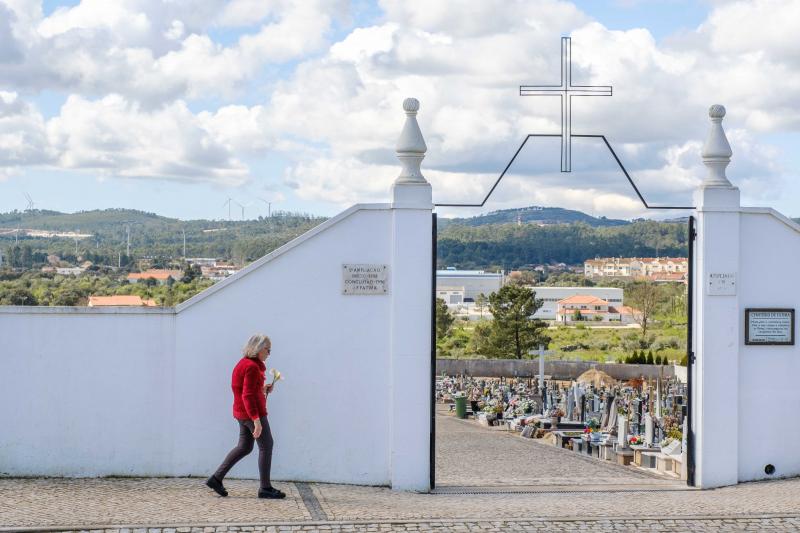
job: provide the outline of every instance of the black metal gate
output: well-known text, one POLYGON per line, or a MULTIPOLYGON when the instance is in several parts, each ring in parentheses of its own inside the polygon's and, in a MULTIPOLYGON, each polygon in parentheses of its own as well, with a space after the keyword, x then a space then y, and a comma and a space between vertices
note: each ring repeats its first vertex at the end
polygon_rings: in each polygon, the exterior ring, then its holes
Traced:
POLYGON ((432 213, 432 257, 431 302, 431 380, 430 403, 430 428, 429 447, 430 488, 432 491, 435 487, 435 431, 436 427, 435 423, 436 415, 435 409, 436 367, 436 281, 437 259, 437 213, 432 213))
POLYGON ((696 229, 694 216, 690 216, 688 223, 688 262, 687 307, 687 398, 687 436, 686 440, 687 446, 687 483, 690 487, 695 485, 695 434, 693 425, 694 421, 692 412, 693 408, 694 369, 695 357, 693 344, 694 324, 695 256, 696 229))

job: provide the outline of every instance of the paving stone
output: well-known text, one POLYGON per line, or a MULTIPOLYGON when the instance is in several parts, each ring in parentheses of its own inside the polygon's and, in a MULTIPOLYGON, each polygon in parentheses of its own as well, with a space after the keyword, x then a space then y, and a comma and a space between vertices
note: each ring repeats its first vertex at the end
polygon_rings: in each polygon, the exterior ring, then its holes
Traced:
POLYGON ((96 530, 119 533, 206 533, 319 531, 329 533, 442 532, 577 531, 661 532, 694 531, 800 531, 800 479, 777 480, 704 491, 685 491, 683 487, 630 469, 585 458, 495 430, 440 416, 437 425, 437 478, 442 485, 480 486, 482 490, 472 494, 422 494, 395 492, 386 488, 320 484, 309 484, 329 522, 314 521, 294 483, 277 483, 287 494, 287 499, 266 501, 255 498, 257 480, 225 480, 231 497, 219 498, 205 487, 201 478, 149 479, 0 479, 0 528, 62 527, 71 532, 96 530), (508 493, 509 486, 538 485, 539 492, 508 493), (110 529, 109 524, 150 525, 144 528, 110 529), (573 492, 541 492, 541 487, 556 487, 573 492), (574 492, 589 485, 602 487, 594 492, 574 492), (619 492, 633 484, 648 491, 619 492))

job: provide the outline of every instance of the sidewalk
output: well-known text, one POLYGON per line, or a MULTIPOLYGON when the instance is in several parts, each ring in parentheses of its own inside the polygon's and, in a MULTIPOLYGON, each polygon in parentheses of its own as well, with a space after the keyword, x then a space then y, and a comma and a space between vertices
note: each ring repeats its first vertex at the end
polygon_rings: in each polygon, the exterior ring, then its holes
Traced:
POLYGON ((586 492, 577 487, 559 487, 552 491, 510 493, 502 488, 482 490, 480 494, 419 494, 395 492, 385 488, 319 484, 285 483, 275 484, 288 493, 284 501, 256 499, 257 481, 228 480, 229 498, 219 498, 203 485, 202 479, 184 478, 176 479, 88 479, 76 480, 0 479, 0 530, 55 528, 59 530, 120 530, 126 527, 150 532, 171 531, 230 531, 267 530, 338 531, 504 531, 571 530, 585 527, 595 531, 657 529, 663 531, 738 531, 746 528, 800 531, 800 479, 744 484, 734 487, 705 491, 659 489, 633 493, 613 486, 586 492))
POLYGON ((551 531, 800 531, 800 478, 753 483, 707 491, 689 490, 683 484, 661 481, 624 467, 608 464, 473 424, 440 416, 437 425, 437 493, 427 494, 396 492, 387 488, 307 483, 275 483, 288 494, 285 500, 257 500, 257 480, 225 480, 230 496, 222 499, 205 486, 201 478, 0 479, 0 530, 99 530, 155 533, 251 531, 345 531, 349 532, 408 531, 460 532, 551 531))

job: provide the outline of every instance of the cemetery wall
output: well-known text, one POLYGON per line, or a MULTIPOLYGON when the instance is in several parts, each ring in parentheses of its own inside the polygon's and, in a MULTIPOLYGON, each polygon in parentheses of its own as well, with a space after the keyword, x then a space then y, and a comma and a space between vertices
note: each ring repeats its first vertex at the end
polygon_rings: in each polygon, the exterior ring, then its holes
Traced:
MULTIPOLYGON (((615 379, 626 380, 643 377, 654 379, 658 377, 669 378, 675 376, 677 367, 671 365, 665 366, 630 364, 612 364, 578 361, 545 361, 544 374, 555 379, 571 380, 576 378, 584 372, 593 368, 605 372, 615 379)), ((436 366, 437 374, 458 375, 464 374, 479 377, 537 377, 539 373, 539 364, 537 360, 491 359, 437 359, 436 366)))
POLYGON ((741 217, 741 241, 738 283, 739 297, 739 319, 743 327, 738 340, 739 353, 738 370, 738 479, 745 481, 777 476, 800 476, 800 455, 785 443, 800 441, 800 426, 794 422, 800 409, 798 382, 800 378, 800 346, 757 346, 744 344, 745 308, 781 308, 796 309, 800 303, 800 279, 797 274, 797 266, 800 262, 800 226, 774 211, 744 208, 741 217), (764 470, 767 464, 775 465, 774 476, 767 475, 764 470))
MULTIPOLYGON (((267 364, 285 373, 268 403, 275 448, 272 477, 280 479, 383 485, 426 490, 428 467, 430 344, 430 254, 431 222, 430 209, 395 209, 389 203, 353 207, 173 309, 0 307, 0 425, 0 475, 92 476, 107 475, 209 475, 236 442, 239 430, 231 414, 230 375, 250 334, 262 332, 272 337, 273 349, 267 364), (387 264, 390 282, 387 294, 343 295, 343 264, 387 264), (396 295, 415 299, 409 313, 398 313, 396 295), (397 244, 399 234, 412 252, 397 244), (413 384, 399 388, 396 379, 413 384)), ((257 479, 256 452, 233 469, 230 475, 257 479)))
POLYGON ((175 314, 173 310, 140 308, 100 308, 0 307, 0 475, 30 476, 169 475, 173 426, 171 407, 175 314))

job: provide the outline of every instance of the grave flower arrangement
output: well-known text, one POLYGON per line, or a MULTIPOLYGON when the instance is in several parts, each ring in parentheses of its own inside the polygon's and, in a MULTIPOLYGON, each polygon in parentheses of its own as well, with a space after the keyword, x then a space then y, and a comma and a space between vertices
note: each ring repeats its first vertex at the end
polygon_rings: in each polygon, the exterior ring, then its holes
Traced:
POLYGON ((593 417, 585 424, 584 433, 592 433, 599 432, 599 420, 593 417))
POLYGON ((636 436, 631 436, 629 439, 629 444, 632 445, 642 445, 644 441, 643 437, 640 435, 634 435, 636 436))
POLYGON ((681 428, 678 426, 673 426, 668 429, 667 434, 667 439, 682 441, 683 435, 681 428))

